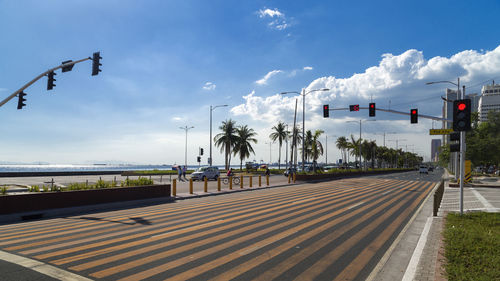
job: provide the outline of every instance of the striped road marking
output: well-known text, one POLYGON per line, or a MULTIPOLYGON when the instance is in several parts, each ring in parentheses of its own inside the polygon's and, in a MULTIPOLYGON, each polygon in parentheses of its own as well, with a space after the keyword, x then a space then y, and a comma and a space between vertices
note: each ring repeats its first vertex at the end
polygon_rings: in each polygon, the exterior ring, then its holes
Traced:
POLYGON ((367 277, 409 219, 429 193, 434 182, 358 178, 311 184, 307 184, 242 193, 186 200, 174 203, 109 212, 0 226, 0 250, 70 274, 94 280, 250 280, 311 280, 363 280, 367 277))

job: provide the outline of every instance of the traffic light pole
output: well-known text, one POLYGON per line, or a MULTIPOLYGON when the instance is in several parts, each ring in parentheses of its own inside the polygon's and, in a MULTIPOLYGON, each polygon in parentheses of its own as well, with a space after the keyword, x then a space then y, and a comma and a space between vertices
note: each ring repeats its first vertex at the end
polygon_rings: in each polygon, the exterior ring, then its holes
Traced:
MULTIPOLYGON (((465 154, 466 146, 465 141, 466 143, 466 138, 465 131, 461 131, 460 134, 460 184, 459 182, 460 188, 460 213, 462 216, 463 212, 463 187, 464 183, 465 163, 465 154)), ((465 86, 463 86, 463 90, 461 94, 461 100, 465 99, 465 86)))
POLYGON ((29 82, 16 91, 12 94, 2 101, 0 103, 0 107, 2 106, 22 92, 27 88, 43 77, 52 72, 61 68, 71 66, 78 63, 88 60, 89 60, 93 59, 89 57, 87 58, 72 62, 68 62, 48 70, 39 75, 29 82))

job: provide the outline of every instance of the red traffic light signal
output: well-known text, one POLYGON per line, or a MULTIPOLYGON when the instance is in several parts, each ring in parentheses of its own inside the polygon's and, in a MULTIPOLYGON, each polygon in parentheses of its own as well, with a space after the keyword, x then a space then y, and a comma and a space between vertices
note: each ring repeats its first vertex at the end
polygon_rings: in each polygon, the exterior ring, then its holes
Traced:
POLYGON ((467 131, 471 130, 471 100, 469 99, 464 99, 462 100, 455 100, 453 104, 453 127, 454 131, 467 131))
POLYGON ((412 124, 417 123, 418 123, 418 109, 412 109, 410 110, 411 122, 412 124))
POLYGON ((323 112, 324 118, 330 117, 329 116, 329 105, 323 105, 323 112))
POLYGON ((355 105, 350 105, 350 111, 359 111, 359 104, 355 105))
POLYGON ((376 108, 375 103, 370 103, 369 106, 369 116, 372 117, 376 116, 376 108))

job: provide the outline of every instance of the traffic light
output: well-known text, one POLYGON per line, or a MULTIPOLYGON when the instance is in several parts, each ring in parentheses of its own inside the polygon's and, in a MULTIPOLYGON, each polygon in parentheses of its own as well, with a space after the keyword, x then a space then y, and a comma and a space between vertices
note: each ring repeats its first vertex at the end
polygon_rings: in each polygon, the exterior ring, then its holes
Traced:
POLYGON ((200 156, 202 156, 204 152, 204 149, 202 148, 200 148, 200 156))
MULTIPOLYGON (((65 73, 63 72, 67 72, 71 71, 74 65, 75 64, 70 64, 72 65, 62 67, 62 72, 65 73)), ((69 61, 63 61, 62 63, 63 65, 69 63, 73 61, 71 60, 67 60, 69 61)))
POLYGON ((18 95, 19 98, 18 103, 17 110, 18 108, 18 110, 23 108, 26 104, 24 102, 27 100, 24 98, 26 95, 26 93, 22 92, 21 91, 18 95))
POLYGON ((324 118, 328 118, 329 116, 329 105, 323 105, 323 112, 324 118))
POLYGON ((369 106, 369 116, 371 117, 375 117, 376 115, 376 108, 375 103, 370 103, 369 106))
POLYGON ((462 100, 455 100, 453 103, 453 130, 456 131, 467 131, 471 130, 471 100, 469 99, 464 99, 462 100))
POLYGON ((450 135, 450 141, 460 141, 460 133, 456 132, 452 133, 450 135))
POLYGON ((199 156, 197 156, 197 162, 200 163, 201 161, 201 157, 199 156))
POLYGON ((411 109, 410 112, 411 118, 411 122, 412 124, 417 123, 418 123, 418 109, 411 109))
POLYGON ((53 77, 57 74, 53 71, 49 73, 48 74, 48 79, 47 86, 47 90, 52 90, 56 85, 53 83, 57 80, 53 77))
POLYGON ((93 59, 92 68, 92 76, 98 75, 99 72, 101 72, 101 70, 99 67, 103 64, 100 64, 100 59, 102 59, 102 57, 100 57, 100 52, 95 52, 94 54, 93 52, 93 56, 92 61, 93 59))
POLYGON ((355 105, 350 105, 350 111, 359 111, 359 104, 355 105))
POLYGON ((455 143, 457 144, 450 144, 450 152, 460 152, 460 143, 455 143))

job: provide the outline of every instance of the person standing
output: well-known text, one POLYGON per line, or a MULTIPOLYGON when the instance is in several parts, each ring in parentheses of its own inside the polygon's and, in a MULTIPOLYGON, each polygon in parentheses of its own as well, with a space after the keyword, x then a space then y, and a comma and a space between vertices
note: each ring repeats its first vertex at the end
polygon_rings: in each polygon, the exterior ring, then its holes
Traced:
POLYGON ((182 171, 182 174, 184 178, 184 180, 187 180, 186 175, 187 168, 185 164, 182 171))

